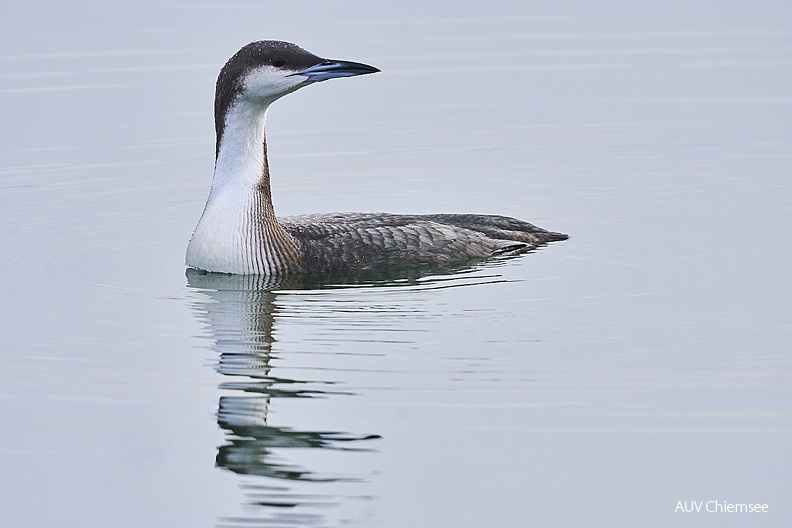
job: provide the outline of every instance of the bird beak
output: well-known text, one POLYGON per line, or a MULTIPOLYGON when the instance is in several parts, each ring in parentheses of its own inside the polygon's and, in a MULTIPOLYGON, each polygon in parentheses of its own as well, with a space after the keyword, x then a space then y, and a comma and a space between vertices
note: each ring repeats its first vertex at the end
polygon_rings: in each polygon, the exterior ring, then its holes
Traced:
POLYGON ((307 77, 310 82, 318 82, 333 78, 348 77, 381 72, 376 68, 365 64, 348 61, 334 60, 329 59, 310 67, 302 71, 291 74, 307 77))

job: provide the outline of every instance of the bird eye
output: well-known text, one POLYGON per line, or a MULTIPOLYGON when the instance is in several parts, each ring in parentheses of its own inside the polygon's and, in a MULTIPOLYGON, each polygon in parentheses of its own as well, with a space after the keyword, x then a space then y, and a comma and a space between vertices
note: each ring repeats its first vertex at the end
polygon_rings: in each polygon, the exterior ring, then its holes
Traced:
POLYGON ((276 57, 271 60, 272 65, 277 68, 283 67, 286 63, 285 59, 281 57, 276 57))

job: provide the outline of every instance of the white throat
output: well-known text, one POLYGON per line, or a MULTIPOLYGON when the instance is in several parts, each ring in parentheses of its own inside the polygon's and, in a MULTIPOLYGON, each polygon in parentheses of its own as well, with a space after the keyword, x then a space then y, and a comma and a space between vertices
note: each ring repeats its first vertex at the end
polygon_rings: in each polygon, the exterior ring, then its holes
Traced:
POLYGON ((187 248, 186 265, 199 269, 238 274, 280 274, 295 270, 298 257, 298 244, 277 222, 272 204, 266 150, 265 123, 269 105, 240 96, 228 110, 216 160, 213 182, 205 208, 187 248))
POLYGON ((210 199, 218 191, 223 191, 228 188, 254 188, 261 181, 265 159, 265 128, 268 106, 247 101, 241 97, 229 108, 219 150, 218 150, 210 199))

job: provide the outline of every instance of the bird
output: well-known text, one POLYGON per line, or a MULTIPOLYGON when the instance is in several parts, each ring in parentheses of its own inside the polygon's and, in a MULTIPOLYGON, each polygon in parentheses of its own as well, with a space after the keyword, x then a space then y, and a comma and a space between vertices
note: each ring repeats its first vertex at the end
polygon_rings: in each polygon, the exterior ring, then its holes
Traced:
POLYGON ((230 274, 280 276, 302 274, 348 273, 462 265, 488 259, 499 254, 525 252, 554 241, 566 240, 568 235, 546 230, 524 221, 499 215, 461 214, 322 213, 277 218, 271 194, 265 127, 268 108, 276 100, 305 86, 330 79, 378 73, 380 69, 362 63, 322 58, 292 43, 264 39, 245 45, 226 62, 217 78, 214 105, 216 141, 213 181, 204 209, 187 247, 185 263, 188 267, 204 271, 230 274))

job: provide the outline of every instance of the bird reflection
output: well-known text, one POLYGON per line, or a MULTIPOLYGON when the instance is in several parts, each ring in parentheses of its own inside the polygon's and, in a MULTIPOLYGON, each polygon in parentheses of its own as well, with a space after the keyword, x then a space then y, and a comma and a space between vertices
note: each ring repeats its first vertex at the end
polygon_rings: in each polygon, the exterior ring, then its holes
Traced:
MULTIPOLYGON (((216 370, 222 377, 217 423, 225 434, 225 443, 217 448, 216 466, 252 479, 241 483, 247 497, 242 509, 255 511, 252 518, 224 518, 222 526, 249 526, 251 522, 262 522, 263 515, 270 515, 266 521, 297 526, 326 524, 325 511, 331 507, 339 507, 350 499, 369 500, 367 493, 335 495, 340 488, 321 483, 338 482, 366 484, 367 478, 353 474, 331 474, 291 462, 286 454, 293 448, 329 451, 371 451, 376 445, 377 434, 324 430, 306 430, 268 424, 270 404, 284 398, 300 398, 333 397, 351 394, 329 380, 294 379, 273 375, 271 363, 277 343, 273 328, 278 319, 293 316, 294 305, 287 301, 293 290, 311 290, 383 286, 392 287, 441 288, 476 283, 503 282, 502 276, 484 273, 480 267, 419 269, 398 273, 376 273, 313 277, 306 276, 284 277, 251 276, 208 273, 192 269, 187 270, 188 285, 195 293, 194 311, 205 325, 218 359, 216 370)), ((487 268, 501 264, 505 259, 487 264, 487 268)))
MULTIPOLYGON (((225 433, 225 443, 217 448, 216 465, 240 475, 270 478, 286 485, 263 480, 244 484, 248 506, 295 510, 300 506, 326 506, 343 499, 329 495, 297 493, 292 487, 307 482, 363 481, 362 476, 326 474, 290 462, 283 453, 291 448, 342 450, 371 450, 368 441, 380 438, 375 434, 359 434, 337 431, 313 431, 268 425, 269 407, 273 400, 280 398, 309 398, 332 395, 349 394, 334 388, 330 382, 292 379, 271 375, 274 342, 273 324, 279 314, 278 290, 323 287, 318 282, 301 279, 281 279, 259 276, 245 276, 208 273, 189 269, 187 273, 188 284, 198 295, 193 307, 197 316, 205 325, 218 358, 216 369, 223 377, 216 422, 225 433)), ((322 521, 322 517, 294 512, 290 514, 290 524, 299 520, 301 525, 322 521)), ((223 519, 224 524, 247 524, 252 519, 223 519)), ((284 512, 276 516, 283 521, 284 512)))

